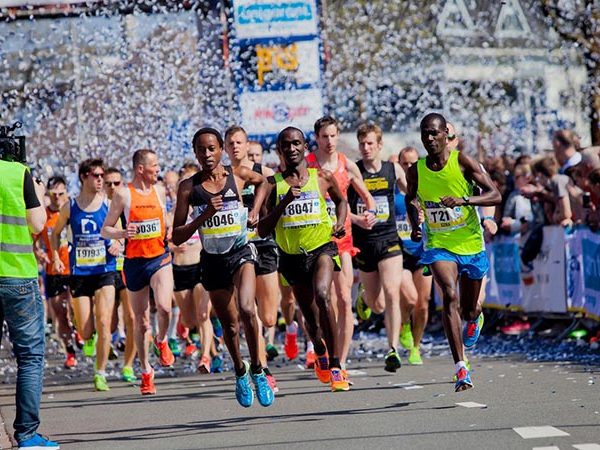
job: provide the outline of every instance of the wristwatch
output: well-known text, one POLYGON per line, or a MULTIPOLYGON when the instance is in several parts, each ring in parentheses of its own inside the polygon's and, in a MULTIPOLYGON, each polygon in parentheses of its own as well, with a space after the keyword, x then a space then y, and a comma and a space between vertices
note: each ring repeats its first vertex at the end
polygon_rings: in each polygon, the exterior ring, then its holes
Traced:
POLYGON ((465 203, 463 204, 468 205, 470 204, 470 200, 469 196, 463 196, 462 198, 465 203))

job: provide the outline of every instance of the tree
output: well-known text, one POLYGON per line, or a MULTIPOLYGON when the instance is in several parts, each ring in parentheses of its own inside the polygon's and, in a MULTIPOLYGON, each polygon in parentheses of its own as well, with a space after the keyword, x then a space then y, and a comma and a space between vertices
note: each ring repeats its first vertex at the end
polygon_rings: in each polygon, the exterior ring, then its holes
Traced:
POLYGON ((550 25, 562 38, 573 43, 582 53, 583 60, 586 68, 588 79, 587 91, 592 145, 600 145, 600 7, 597 0, 574 0, 567 2, 560 0, 542 0, 542 9, 550 25))

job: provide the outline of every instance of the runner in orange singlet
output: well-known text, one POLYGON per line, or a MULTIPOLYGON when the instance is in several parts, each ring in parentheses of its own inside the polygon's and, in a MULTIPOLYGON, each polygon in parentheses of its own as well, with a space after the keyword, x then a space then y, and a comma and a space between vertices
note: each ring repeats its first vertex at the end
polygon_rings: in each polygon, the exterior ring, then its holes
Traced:
POLYGON ((102 235, 111 239, 127 239, 125 247, 125 259, 123 271, 135 318, 135 339, 142 370, 141 394, 146 395, 155 394, 154 372, 148 361, 148 342, 151 335, 149 319, 149 289, 152 288, 157 308, 159 332, 153 341, 159 352, 160 365, 167 367, 174 363, 174 357, 168 345, 167 336, 173 291, 173 278, 170 254, 165 242, 166 232, 165 188, 156 185, 160 169, 156 153, 152 150, 142 149, 135 152, 133 156, 134 179, 127 188, 118 190, 115 194, 102 230, 102 235), (125 230, 114 227, 123 213, 125 215, 127 226, 125 230))
MULTIPOLYGON (((376 223, 376 218, 372 211, 376 211, 376 203, 366 187, 356 164, 352 161, 348 160, 344 154, 337 151, 337 145, 339 138, 339 127, 337 122, 333 117, 325 116, 316 121, 314 127, 318 148, 315 152, 308 155, 306 159, 309 167, 328 170, 332 173, 346 201, 348 188, 351 184, 367 206, 367 211, 361 216, 355 216, 352 220, 361 222, 361 226, 368 229, 376 223)), ((341 272, 334 272, 334 288, 332 298, 333 306, 337 303, 336 320, 337 329, 336 344, 344 376, 347 378, 345 367, 353 332, 352 298, 351 293, 354 278, 352 263, 352 258, 358 251, 353 244, 350 213, 347 215, 344 227, 347 233, 341 239, 333 238, 337 245, 342 267, 341 272)), ((335 206, 330 198, 326 198, 328 212, 335 224, 335 206)))

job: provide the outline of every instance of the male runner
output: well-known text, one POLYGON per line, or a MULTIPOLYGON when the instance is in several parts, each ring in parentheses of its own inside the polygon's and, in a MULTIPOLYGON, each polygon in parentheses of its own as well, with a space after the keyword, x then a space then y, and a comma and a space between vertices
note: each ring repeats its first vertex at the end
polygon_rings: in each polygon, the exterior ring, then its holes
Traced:
MULTIPOLYGON (((432 277, 424 275, 424 267, 419 261, 423 248, 422 243, 415 243, 410 238, 411 230, 406 211, 404 191, 397 190, 395 197, 395 213, 398 235, 402 241, 403 255, 403 269, 401 289, 401 312, 402 324, 400 338, 401 345, 409 351, 408 362, 412 365, 419 365, 423 364, 420 352, 420 345, 428 319, 428 308, 432 285, 432 277)), ((406 173, 412 165, 418 161, 419 157, 417 150, 413 147, 405 147, 399 152, 398 159, 399 164, 406 173)))
POLYGON ((351 211, 354 213, 352 230, 354 241, 360 252, 355 258, 359 271, 359 277, 364 289, 364 300, 375 313, 385 312, 385 325, 390 349, 385 358, 385 371, 394 372, 401 367, 400 357, 397 352, 401 322, 400 295, 402 264, 402 247, 397 232, 394 214, 394 184, 405 190, 405 173, 398 164, 380 160, 380 154, 383 147, 382 129, 375 124, 367 123, 358 127, 357 134, 361 159, 357 164, 365 184, 377 204, 376 212, 377 223, 370 228, 363 214, 367 207, 358 193, 352 188, 348 194, 351 211))
MULTIPOLYGON (((113 322, 112 331, 118 326, 118 306, 121 305, 125 332, 124 362, 121 374, 122 380, 131 383, 135 382, 137 379, 134 372, 133 365, 136 355, 136 351, 134 337, 134 318, 133 311, 126 287, 124 283, 122 273, 124 261, 124 240, 115 240, 114 242, 119 245, 119 253, 117 257, 116 264, 117 273, 115 287, 115 298, 116 302, 113 317, 113 322)), ((111 167, 106 170, 104 180, 105 191, 107 195, 108 199, 112 201, 115 192, 123 186, 123 179, 121 171, 115 167, 111 167)), ((124 216, 121 216, 121 226, 124 230, 126 226, 124 216)))
POLYGON ((61 176, 52 176, 47 183, 47 193, 51 201, 46 208, 47 221, 42 232, 33 239, 36 244, 36 257, 45 267, 45 293, 56 319, 57 329, 66 351, 66 359, 64 363, 65 368, 71 369, 77 367, 77 361, 73 344, 73 325, 70 318, 70 309, 71 299, 69 291, 69 250, 65 229, 60 237, 60 247, 58 253, 64 267, 63 272, 56 272, 51 262, 52 254, 50 240, 61 209, 69 200, 66 188, 66 180, 61 176))
POLYGON ((490 267, 485 253, 482 230, 475 206, 492 206, 500 203, 501 196, 490 177, 475 160, 458 151, 447 149, 448 131, 445 117, 436 113, 430 113, 423 118, 420 125, 421 139, 428 155, 410 168, 408 174, 408 188, 405 202, 412 229, 410 238, 414 241, 422 240, 422 232, 419 226, 418 209, 414 202, 417 197, 424 214, 427 239, 421 263, 429 265, 435 279, 441 288, 443 299, 443 323, 455 363, 456 375, 455 391, 461 391, 474 387, 465 363, 463 345, 468 348, 475 345, 483 325, 483 315, 478 301, 482 280, 490 267), (473 195, 474 182, 482 189, 481 195, 473 195), (467 323, 461 333, 461 316, 467 323))
POLYGON ((87 159, 80 164, 78 174, 81 184, 81 192, 77 198, 66 203, 62 207, 51 237, 50 242, 53 253, 53 265, 56 272, 61 273, 64 269, 64 264, 60 256, 60 237, 65 226, 69 224, 72 236, 72 246, 70 254, 70 286, 76 326, 81 337, 88 341, 93 338, 94 330, 97 334, 94 384, 96 391, 110 390, 106 380, 106 367, 111 343, 111 322, 115 299, 116 256, 119 252, 119 246, 101 236, 100 231, 109 207, 109 202, 103 190, 104 165, 102 159, 87 159))
POLYGON ((285 166, 284 171, 268 179, 272 189, 267 204, 267 215, 260 220, 258 228, 259 235, 263 237, 275 231, 275 239, 280 251, 280 261, 279 270, 292 287, 305 319, 307 330, 316 351, 315 373, 321 382, 330 383, 333 391, 349 390, 349 383, 343 376, 335 342, 335 321, 330 299, 331 284, 334 270, 340 270, 336 244, 331 241, 332 236, 339 238, 345 234, 344 226, 347 213, 347 203, 330 171, 309 168, 304 157, 307 146, 303 131, 289 126, 279 133, 277 140, 277 151, 285 166), (325 199, 328 194, 336 206, 336 224, 332 226, 325 199))
POLYGON ((250 377, 254 383, 259 404, 270 407, 275 398, 259 359, 258 327, 255 310, 255 272, 256 250, 247 240, 247 222, 256 225, 259 210, 265 198, 267 187, 265 178, 244 166, 234 168, 222 165, 223 140, 219 132, 212 128, 202 128, 194 134, 192 145, 202 170, 192 177, 180 183, 174 219, 173 244, 179 245, 189 239, 195 231, 199 230, 203 247, 200 260, 203 285, 210 295, 212 304, 223 327, 224 339, 234 364, 236 376, 236 397, 241 406, 250 407, 254 399, 254 392, 250 385, 250 377), (247 183, 256 186, 254 205, 249 213, 243 206, 241 192, 247 183), (251 359, 251 365, 242 360, 239 339, 239 318, 243 323, 251 359), (193 220, 186 224, 189 206, 193 207, 193 220))
MULTIPOLYGON (((346 201, 348 189, 351 185, 367 208, 359 219, 368 230, 376 223, 376 218, 372 211, 376 210, 376 203, 364 183, 357 165, 352 161, 348 160, 344 154, 337 151, 340 130, 337 122, 333 117, 325 116, 315 121, 314 128, 318 147, 315 153, 311 153, 305 158, 309 167, 327 170, 332 173, 346 201)), ((353 335, 353 327, 352 298, 351 293, 354 277, 352 259, 358 251, 353 245, 352 230, 350 215, 347 215, 344 225, 345 235, 339 239, 335 239, 341 263, 341 271, 334 273, 333 281, 335 289, 334 293, 337 300, 336 334, 337 353, 340 357, 340 362, 345 376, 345 365, 353 335)), ((329 214, 334 224, 336 219, 335 205, 327 195, 326 200, 329 214)))
POLYGON ((255 141, 248 141, 248 159, 254 163, 258 164, 262 164, 263 154, 263 150, 262 146, 259 142, 255 141))
MULTIPOLYGON (((259 338, 261 342, 261 362, 273 391, 278 391, 275 379, 270 372, 267 366, 267 355, 277 356, 277 351, 273 344, 273 340, 269 339, 265 347, 260 325, 267 329, 270 336, 274 337, 274 328, 277 322, 277 315, 279 303, 279 286, 277 269, 278 265, 278 251, 272 235, 263 239, 257 236, 255 229, 249 229, 249 238, 257 251, 257 257, 255 265, 257 313, 260 320, 259 327, 259 338)), ((266 177, 274 176, 273 170, 258 163, 254 163, 248 158, 249 143, 246 131, 241 126, 230 126, 225 133, 225 148, 235 171, 240 165, 266 177)), ((255 188, 254 184, 247 184, 241 193, 244 206, 250 210, 254 206, 255 196, 255 188)))
POLYGON ((142 371, 142 379, 140 388, 142 395, 152 395, 156 393, 154 382, 154 371, 149 363, 148 354, 148 343, 150 339, 149 306, 150 287, 152 289, 157 308, 158 322, 158 332, 153 344, 158 348, 160 364, 164 367, 173 366, 174 357, 168 345, 167 336, 173 289, 173 278, 170 254, 164 242, 167 234, 165 204, 166 200, 164 188, 156 185, 160 169, 156 152, 148 149, 141 149, 134 152, 132 162, 134 178, 130 185, 116 191, 101 232, 104 237, 112 239, 126 239, 123 273, 134 315, 134 332, 137 351, 142 371), (123 213, 125 217, 126 227, 122 229, 115 226, 123 213))

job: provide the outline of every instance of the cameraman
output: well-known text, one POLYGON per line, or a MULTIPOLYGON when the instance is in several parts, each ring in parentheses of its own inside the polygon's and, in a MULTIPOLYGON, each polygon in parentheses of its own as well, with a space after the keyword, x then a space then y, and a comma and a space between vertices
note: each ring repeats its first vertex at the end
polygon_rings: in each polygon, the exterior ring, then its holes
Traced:
POLYGON ((40 422, 39 413, 42 390, 45 345, 44 324, 44 309, 37 280, 38 272, 37 263, 34 255, 32 234, 41 232, 46 221, 46 213, 43 204, 44 188, 41 183, 35 183, 26 166, 18 162, 0 160, 0 308, 8 325, 10 338, 17 361, 18 367, 16 393, 16 416, 13 424, 15 432, 14 436, 20 448, 34 447, 59 448, 58 444, 49 440, 36 433, 40 422))

